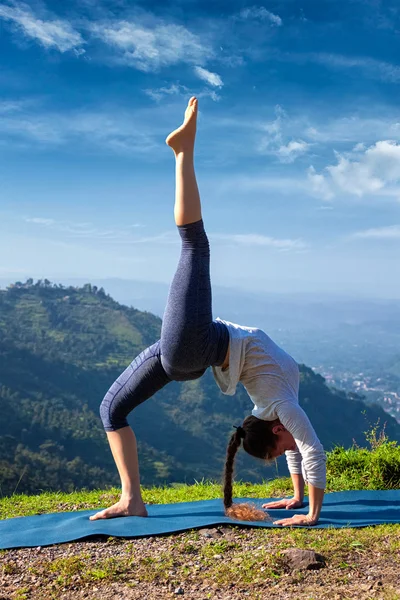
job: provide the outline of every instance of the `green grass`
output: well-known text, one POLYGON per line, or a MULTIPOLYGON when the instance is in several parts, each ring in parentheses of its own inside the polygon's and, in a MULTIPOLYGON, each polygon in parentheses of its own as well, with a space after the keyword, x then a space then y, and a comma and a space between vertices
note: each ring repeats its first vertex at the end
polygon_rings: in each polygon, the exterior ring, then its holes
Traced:
MULTIPOLYGON (((400 489, 400 446, 394 441, 389 441, 383 432, 377 437, 377 426, 366 434, 370 449, 354 447, 349 449, 338 447, 327 453, 327 492, 362 489, 400 489)), ((106 491, 102 490, 89 491, 81 490, 73 493, 45 492, 39 495, 14 495, 10 497, 0 498, 0 518, 5 518, 63 511, 72 511, 105 507, 116 501, 119 496, 119 490, 115 488, 106 491)), ((221 497, 221 484, 205 480, 192 485, 178 484, 143 489, 143 498, 146 503, 165 504, 219 498, 221 497)), ((261 498, 289 496, 293 491, 291 479, 287 477, 256 484, 236 482, 234 486, 234 496, 261 498)), ((309 494, 306 486, 305 495, 309 494)))

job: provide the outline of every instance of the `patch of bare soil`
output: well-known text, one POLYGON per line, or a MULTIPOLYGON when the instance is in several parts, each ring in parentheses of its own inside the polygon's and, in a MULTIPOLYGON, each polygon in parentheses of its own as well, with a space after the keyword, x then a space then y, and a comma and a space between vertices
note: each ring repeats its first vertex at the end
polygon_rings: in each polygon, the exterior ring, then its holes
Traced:
POLYGON ((156 600, 182 597, 195 600, 234 600, 243 598, 281 600, 400 600, 400 554, 390 543, 383 544, 379 552, 358 549, 323 551, 315 549, 324 560, 323 564, 312 564, 296 569, 279 546, 279 538, 260 531, 231 528, 218 528, 209 530, 155 538, 131 540, 97 539, 43 548, 10 550, 0 555, 0 600, 78 600, 83 599, 156 600))

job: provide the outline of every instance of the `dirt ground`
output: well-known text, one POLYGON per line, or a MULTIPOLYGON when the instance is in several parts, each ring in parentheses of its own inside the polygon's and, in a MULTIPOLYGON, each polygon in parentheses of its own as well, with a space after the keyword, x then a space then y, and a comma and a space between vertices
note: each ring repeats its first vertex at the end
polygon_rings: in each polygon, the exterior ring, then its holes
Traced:
POLYGON ((324 556, 327 565, 317 570, 292 570, 281 555, 277 535, 269 539, 266 531, 243 530, 232 528, 216 528, 202 532, 190 532, 166 537, 126 540, 100 538, 69 544, 40 548, 10 550, 0 554, 0 600, 75 600, 84 599, 155 600, 181 597, 196 600, 234 600, 244 598, 259 599, 322 600, 400 600, 400 552, 390 539, 383 540, 381 547, 366 548, 357 543, 347 551, 345 546, 324 552, 318 547, 313 548, 324 556))

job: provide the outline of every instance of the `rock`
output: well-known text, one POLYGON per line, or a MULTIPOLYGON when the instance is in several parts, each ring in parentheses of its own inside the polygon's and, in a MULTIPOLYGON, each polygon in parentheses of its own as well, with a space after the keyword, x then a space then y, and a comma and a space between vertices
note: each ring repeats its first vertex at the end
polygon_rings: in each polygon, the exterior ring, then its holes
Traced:
POLYGON ((280 554, 283 555, 288 567, 294 570, 309 570, 322 568, 326 566, 325 558, 321 555, 312 550, 306 550, 294 548, 282 550, 280 554))
POLYGON ((199 532, 202 537, 211 538, 218 538, 221 536, 221 532, 216 529, 210 529, 204 528, 206 529, 200 529, 199 532))
POLYGON ((179 587, 175 589, 174 592, 175 595, 184 595, 184 589, 181 587, 179 587))

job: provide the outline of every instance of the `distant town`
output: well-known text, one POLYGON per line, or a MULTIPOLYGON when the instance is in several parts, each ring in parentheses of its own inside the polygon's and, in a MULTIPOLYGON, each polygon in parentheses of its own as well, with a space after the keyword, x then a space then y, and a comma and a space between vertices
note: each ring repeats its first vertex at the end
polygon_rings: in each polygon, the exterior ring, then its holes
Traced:
POLYGON ((367 403, 377 403, 389 414, 393 417, 400 423, 400 381, 395 382, 393 377, 378 377, 361 372, 355 373, 338 371, 337 367, 331 366, 320 365, 312 367, 314 371, 322 375, 326 380, 327 385, 364 396, 367 403))

